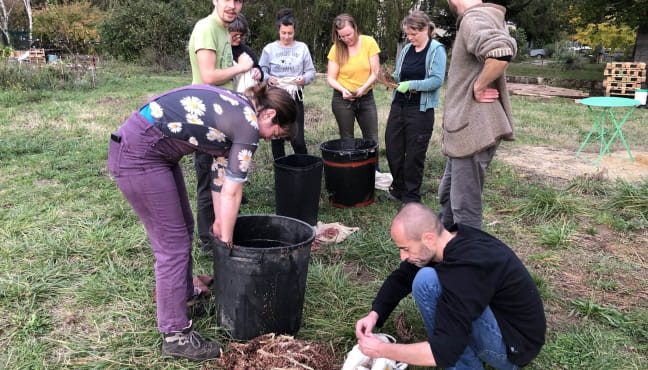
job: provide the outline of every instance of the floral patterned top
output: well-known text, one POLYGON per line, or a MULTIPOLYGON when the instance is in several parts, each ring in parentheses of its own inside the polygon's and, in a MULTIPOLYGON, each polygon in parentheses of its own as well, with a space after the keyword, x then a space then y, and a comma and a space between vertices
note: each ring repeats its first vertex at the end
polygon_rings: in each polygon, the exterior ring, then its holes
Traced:
POLYGON ((259 132, 256 112, 253 105, 243 94, 223 88, 207 85, 191 85, 166 92, 151 99, 148 103, 153 120, 153 124, 169 137, 187 142, 199 150, 215 155, 212 167, 212 190, 220 191, 225 178, 238 182, 246 181, 252 158, 258 146, 259 132))

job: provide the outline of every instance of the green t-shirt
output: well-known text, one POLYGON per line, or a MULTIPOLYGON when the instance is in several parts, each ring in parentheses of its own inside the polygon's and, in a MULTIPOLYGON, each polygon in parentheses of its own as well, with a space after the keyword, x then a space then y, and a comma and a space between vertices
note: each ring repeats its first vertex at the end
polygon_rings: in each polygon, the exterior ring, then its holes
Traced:
MULTIPOLYGON (((189 53, 192 70, 192 84, 202 84, 199 71, 196 52, 202 49, 212 50, 216 52, 216 68, 221 69, 230 68, 233 64, 233 57, 227 29, 222 26, 214 14, 204 18, 197 22, 191 35, 189 42, 189 53)), ((230 81, 219 86, 232 89, 233 85, 230 79, 230 81)))

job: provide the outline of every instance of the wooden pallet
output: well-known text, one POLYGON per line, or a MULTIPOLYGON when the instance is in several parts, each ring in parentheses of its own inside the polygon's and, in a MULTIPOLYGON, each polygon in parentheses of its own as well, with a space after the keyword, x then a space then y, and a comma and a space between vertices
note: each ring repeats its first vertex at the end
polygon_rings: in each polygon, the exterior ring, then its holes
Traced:
POLYGON ((609 87, 617 89, 630 89, 634 90, 637 89, 641 89, 642 83, 640 82, 631 82, 615 81, 605 80, 607 81, 603 81, 602 85, 605 87, 609 87))
POLYGON ((625 87, 617 88, 608 86, 607 88, 606 86, 606 91, 605 95, 608 96, 616 95, 633 96, 634 98, 634 93, 636 89, 632 88, 623 88, 625 87))
POLYGON ((605 93, 606 96, 618 95, 625 96, 634 96, 634 91, 642 88, 642 84, 646 81, 646 63, 607 63, 606 67, 604 71, 605 79, 602 84, 606 88, 605 93))
POLYGON ((606 81, 613 82, 611 81, 618 82, 626 82, 641 83, 646 81, 646 77, 645 76, 639 77, 640 76, 620 75, 611 75, 606 77, 606 81))
POLYGON ((35 48, 29 50, 29 59, 30 63, 41 64, 39 63, 44 63, 46 62, 45 53, 45 49, 41 48, 35 48))
POLYGON ((620 63, 607 63, 606 68, 609 69, 640 69, 645 70, 646 68, 646 63, 641 62, 637 63, 627 62, 620 63))

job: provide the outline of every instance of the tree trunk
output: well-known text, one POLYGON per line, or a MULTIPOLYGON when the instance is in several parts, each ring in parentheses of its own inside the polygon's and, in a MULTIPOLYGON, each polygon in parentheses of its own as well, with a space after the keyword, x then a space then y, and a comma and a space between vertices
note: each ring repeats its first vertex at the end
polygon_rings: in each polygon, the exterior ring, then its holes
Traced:
POLYGON ((29 32, 28 36, 29 38, 29 44, 31 48, 32 39, 33 23, 32 11, 31 4, 30 0, 23 0, 23 1, 28 18, 29 32))
POLYGON ((636 62, 643 62, 648 63, 648 22, 644 22, 638 27, 634 50, 633 55, 634 53, 633 60, 636 62))
POLYGON ((11 47, 11 41, 8 26, 9 28, 9 17, 13 7, 13 3, 11 4, 9 9, 7 9, 6 5, 4 0, 0 0, 0 8, 1 12, 0 17, 0 29, 5 37, 4 38, 0 37, 0 44, 5 45, 4 39, 6 39, 6 45, 11 47))

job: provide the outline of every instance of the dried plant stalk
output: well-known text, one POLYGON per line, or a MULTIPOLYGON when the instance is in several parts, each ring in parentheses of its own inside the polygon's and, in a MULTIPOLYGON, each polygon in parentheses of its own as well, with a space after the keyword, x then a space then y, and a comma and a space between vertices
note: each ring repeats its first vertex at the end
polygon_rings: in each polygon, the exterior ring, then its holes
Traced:
POLYGON ((389 71, 385 66, 381 66, 380 69, 377 79, 377 83, 378 82, 384 85, 389 88, 396 88, 398 85, 394 80, 392 76, 392 71, 389 71))

